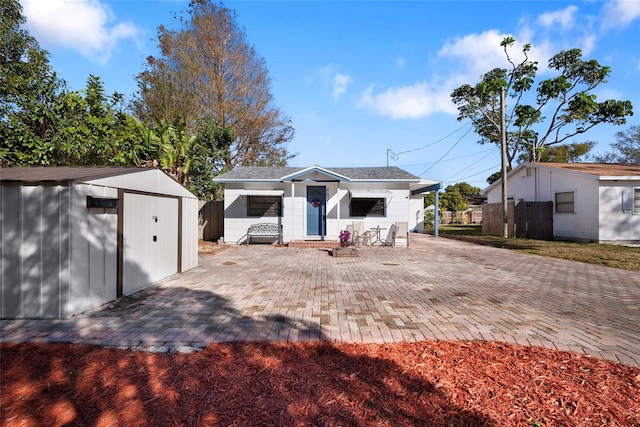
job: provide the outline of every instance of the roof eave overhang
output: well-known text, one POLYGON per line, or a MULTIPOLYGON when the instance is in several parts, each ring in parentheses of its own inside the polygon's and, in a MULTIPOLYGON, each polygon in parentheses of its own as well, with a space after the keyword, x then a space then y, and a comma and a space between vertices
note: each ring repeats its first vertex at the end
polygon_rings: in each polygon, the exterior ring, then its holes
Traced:
POLYGON ((601 176, 598 178, 602 181, 640 181, 640 176, 601 176))
POLYGON ((236 178, 226 179, 222 179, 214 178, 213 181, 215 183, 245 183, 249 182, 254 183, 279 183, 283 182, 279 179, 266 179, 262 178, 258 179, 255 178, 251 179, 240 179, 236 178))
POLYGON ((411 195, 415 195, 427 193, 440 190, 442 187, 442 183, 438 182, 418 188, 414 189, 411 191, 411 195))

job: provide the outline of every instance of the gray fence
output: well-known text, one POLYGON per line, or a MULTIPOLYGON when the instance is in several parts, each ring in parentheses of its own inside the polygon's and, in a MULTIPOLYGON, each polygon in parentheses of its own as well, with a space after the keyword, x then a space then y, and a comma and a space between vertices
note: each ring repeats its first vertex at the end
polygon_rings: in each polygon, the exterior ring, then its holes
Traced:
MULTIPOLYGON (((548 202, 508 201, 508 233, 509 237, 527 238, 541 240, 553 240, 553 202, 548 202)), ((483 204, 482 217, 482 233, 486 235, 503 236, 502 203, 483 204)))

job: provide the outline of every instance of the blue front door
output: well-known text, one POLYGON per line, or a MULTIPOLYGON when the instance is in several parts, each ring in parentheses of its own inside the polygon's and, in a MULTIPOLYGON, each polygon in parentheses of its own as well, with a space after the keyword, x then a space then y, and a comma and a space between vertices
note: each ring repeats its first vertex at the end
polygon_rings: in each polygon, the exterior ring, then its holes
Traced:
POLYGON ((326 187, 322 186, 308 186, 307 191, 307 236, 319 236, 324 237, 326 232, 325 227, 326 211, 325 207, 326 203, 326 187))

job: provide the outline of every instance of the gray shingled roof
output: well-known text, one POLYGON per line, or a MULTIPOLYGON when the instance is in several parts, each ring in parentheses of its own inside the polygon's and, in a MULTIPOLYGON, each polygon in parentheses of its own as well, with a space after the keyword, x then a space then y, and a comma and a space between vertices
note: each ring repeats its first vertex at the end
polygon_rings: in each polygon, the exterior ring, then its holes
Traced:
POLYGON ((45 166, 37 167, 22 167, 0 168, 0 181, 11 182, 50 182, 63 183, 71 181, 82 181, 103 178, 149 170, 148 168, 125 167, 99 167, 95 166, 85 167, 53 166, 45 166))
MULTIPOLYGON (((338 175, 344 176, 350 180, 407 180, 409 181, 420 180, 420 178, 397 167, 321 167, 323 169, 338 175)), ((232 180, 236 181, 251 180, 270 180, 279 181, 284 177, 308 169, 307 167, 272 167, 242 166, 220 175, 214 181, 223 181, 232 180)))

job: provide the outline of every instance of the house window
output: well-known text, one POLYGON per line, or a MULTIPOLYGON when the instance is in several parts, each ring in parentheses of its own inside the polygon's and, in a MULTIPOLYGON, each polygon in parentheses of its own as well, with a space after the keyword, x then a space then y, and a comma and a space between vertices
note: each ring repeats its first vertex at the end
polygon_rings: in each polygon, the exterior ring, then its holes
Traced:
POLYGON ((249 195, 247 198, 247 216, 252 217, 276 217, 281 216, 281 211, 282 205, 280 196, 255 196, 249 195))
POLYGON ((352 198, 350 206, 350 215, 353 217, 385 217, 385 198, 352 198))
POLYGON ((636 214, 640 214, 640 187, 636 188, 634 188, 634 204, 633 213, 636 214))
POLYGON ((575 191, 570 191, 568 192, 560 192, 555 194, 555 213, 575 213, 575 191))

